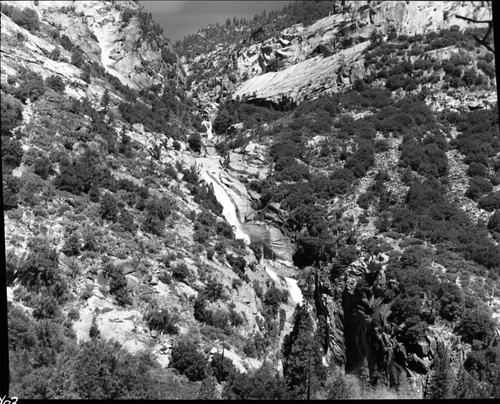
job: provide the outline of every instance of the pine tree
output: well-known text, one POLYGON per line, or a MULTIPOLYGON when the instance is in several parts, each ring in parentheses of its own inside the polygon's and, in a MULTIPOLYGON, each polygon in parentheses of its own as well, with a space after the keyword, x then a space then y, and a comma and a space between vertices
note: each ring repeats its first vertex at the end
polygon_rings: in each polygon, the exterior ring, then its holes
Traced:
POLYGON ((433 366, 434 370, 432 374, 430 384, 426 390, 426 397, 432 399, 448 399, 452 398, 453 382, 453 374, 450 365, 450 360, 448 350, 442 342, 438 342, 436 348, 436 355, 433 362, 433 366))
POLYGON ((217 389, 217 381, 211 369, 211 366, 207 366, 207 376, 202 380, 200 388, 198 393, 197 400, 216 400, 221 399, 221 395, 217 389))
POLYGON ((104 111, 108 111, 110 100, 110 96, 108 88, 107 90, 106 88, 101 99, 100 105, 103 107, 104 111))
POLYGON ((89 335, 90 337, 93 341, 99 338, 100 338, 100 331, 97 324, 96 318, 97 317, 93 316, 91 326, 89 330, 89 335))
POLYGON ((307 305, 298 305, 294 314, 294 325, 291 333, 286 336, 283 345, 283 367, 286 384, 293 397, 297 399, 311 399, 324 381, 326 377, 326 369, 322 362, 322 349, 315 332, 312 318, 307 305))
POLYGON ((77 234, 73 233, 66 241, 62 249, 62 252, 68 256, 76 256, 80 254, 81 245, 80 240, 77 234))

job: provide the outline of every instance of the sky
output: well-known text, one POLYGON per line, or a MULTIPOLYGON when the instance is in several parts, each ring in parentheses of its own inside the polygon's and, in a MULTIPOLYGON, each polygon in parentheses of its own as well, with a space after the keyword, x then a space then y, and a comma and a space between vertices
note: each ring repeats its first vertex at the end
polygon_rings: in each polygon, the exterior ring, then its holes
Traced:
POLYGON ((202 27, 218 22, 223 25, 229 16, 232 20, 235 15, 238 18, 243 18, 252 19, 255 14, 260 14, 265 10, 268 12, 272 10, 281 10, 285 4, 292 3, 292 0, 262 0, 258 1, 240 0, 224 0, 220 1, 202 0, 186 0, 182 1, 164 0, 140 0, 146 11, 151 12, 154 21, 164 29, 164 35, 174 43, 178 40, 182 40, 186 36, 190 34, 195 33, 202 27))

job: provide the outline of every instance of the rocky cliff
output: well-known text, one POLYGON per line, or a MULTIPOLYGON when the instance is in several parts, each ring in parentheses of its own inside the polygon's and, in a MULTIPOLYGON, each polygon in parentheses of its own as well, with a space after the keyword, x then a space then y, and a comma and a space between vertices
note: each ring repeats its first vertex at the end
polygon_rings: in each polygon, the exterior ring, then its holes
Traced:
POLYGON ((140 6, 136 1, 116 2, 109 1, 105 2, 96 1, 83 3, 71 1, 52 2, 18 1, 7 1, 2 4, 33 10, 36 14, 45 31, 45 35, 34 35, 2 14, 2 34, 8 37, 23 36, 21 48, 12 46, 10 41, 3 41, 2 53, 4 69, 14 63, 21 63, 45 77, 57 73, 70 80, 81 84, 79 78, 81 71, 71 64, 72 52, 62 46, 55 45, 51 34, 60 37, 66 36, 75 48, 79 47, 83 52, 82 60, 94 62, 108 73, 117 78, 125 85, 135 89, 145 88, 163 82, 168 76, 170 72, 174 72, 174 76, 182 79, 180 67, 174 60, 165 62, 162 52, 174 52, 170 41, 161 35, 152 35, 146 32, 147 13, 140 14, 140 6), (57 47, 60 55, 55 61, 51 55, 57 47))
POLYGON ((244 75, 251 78, 240 85, 233 93, 233 97, 268 100, 278 104, 282 101, 299 102, 305 99, 314 98, 320 94, 336 92, 352 84, 355 80, 368 76, 372 70, 362 55, 369 44, 369 39, 377 35, 385 35, 391 31, 399 35, 422 35, 454 25, 463 30, 470 27, 470 22, 456 16, 464 16, 473 20, 486 21, 491 20, 491 8, 485 5, 479 7, 472 3, 423 1, 425 2, 346 2, 342 13, 323 18, 308 26, 297 25, 283 30, 278 37, 271 38, 261 43, 238 49, 236 61, 240 78, 244 75), (275 72, 266 72, 266 68, 272 60, 279 61, 280 69, 275 72))
POLYGON ((311 22, 286 25, 286 12, 231 27, 210 27, 199 32, 189 48, 175 50, 137 1, 6 2, 2 2, 2 155, 11 359, 13 390, 35 398, 266 398, 497 397, 498 311, 500 152, 493 55, 475 41, 467 18, 490 19, 491 7, 483 2, 318 2, 330 15, 311 22))

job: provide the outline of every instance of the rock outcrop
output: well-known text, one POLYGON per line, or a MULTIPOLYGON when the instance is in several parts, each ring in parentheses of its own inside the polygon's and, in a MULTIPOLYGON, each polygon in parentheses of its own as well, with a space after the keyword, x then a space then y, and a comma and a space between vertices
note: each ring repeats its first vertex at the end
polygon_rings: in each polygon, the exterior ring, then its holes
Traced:
POLYGON ((233 98, 245 98, 249 100, 257 100, 261 99, 272 102, 278 106, 289 102, 297 103, 306 99, 310 99, 321 93, 332 93, 337 91, 348 66, 352 66, 362 53, 369 45, 370 41, 366 41, 326 58, 318 56, 304 61, 277 72, 271 72, 256 76, 242 84, 233 94, 233 98))
POLYGON ((469 28, 471 24, 467 21, 456 16, 462 16, 483 21, 491 19, 491 8, 475 2, 445 2, 423 1, 419 2, 391 1, 366 2, 353 1, 345 3, 342 14, 334 14, 319 20, 307 27, 298 24, 282 31, 280 36, 237 50, 237 62, 239 77, 251 77, 242 83, 233 94, 233 98, 239 97, 251 100, 266 100, 278 105, 288 102, 298 102, 315 97, 319 94, 333 92, 363 77, 368 73, 362 54, 368 45, 371 38, 379 32, 384 34, 392 30, 398 35, 410 35, 423 34, 456 25, 461 29, 469 28), (278 72, 266 72, 267 66, 274 60, 279 60, 282 67, 278 72), (351 43, 359 43, 353 47, 344 41, 347 37, 351 43))
MULTIPOLYGON (((123 83, 134 89, 139 89, 163 82, 170 72, 182 80, 182 70, 178 64, 168 65, 162 57, 162 48, 174 54, 174 50, 169 40, 160 35, 149 37, 141 26, 141 6, 135 1, 112 2, 92 1, 59 1, 55 2, 5 1, 4 3, 21 8, 32 8, 38 15, 41 23, 61 36, 66 35, 72 43, 83 51, 86 61, 96 63, 108 73, 118 78, 123 83), (134 15, 126 22, 123 16, 125 10, 134 15)), ((35 35, 13 23, 8 17, 2 15, 2 34, 13 35, 20 31, 25 39, 22 48, 15 52, 13 47, 2 44, 2 63, 21 62, 28 63, 31 69, 40 73, 44 78, 55 73, 59 74, 72 81, 79 80, 82 70, 69 63, 72 54, 62 47, 40 36, 35 35), (50 54, 57 47, 61 52, 60 60, 52 60, 50 54)))

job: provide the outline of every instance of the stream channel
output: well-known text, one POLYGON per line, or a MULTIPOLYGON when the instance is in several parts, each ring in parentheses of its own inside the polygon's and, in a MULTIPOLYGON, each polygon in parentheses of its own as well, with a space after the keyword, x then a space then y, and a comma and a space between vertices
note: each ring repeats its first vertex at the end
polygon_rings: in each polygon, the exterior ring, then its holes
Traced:
MULTIPOLYGON (((260 263, 277 286, 286 287, 294 305, 302 302, 302 294, 295 278, 296 270, 292 262, 293 246, 289 239, 276 227, 265 222, 257 221, 246 221, 245 217, 251 217, 252 209, 250 204, 251 199, 244 184, 232 175, 222 166, 221 157, 216 154, 213 147, 207 147, 207 157, 196 157, 196 164, 201 178, 208 184, 212 184, 216 198, 223 208, 223 216, 232 227, 236 238, 244 240, 248 246, 251 242, 263 242, 263 253, 260 263)), ((211 123, 206 121, 204 123, 207 128, 207 138, 209 142, 212 138, 211 123)))

